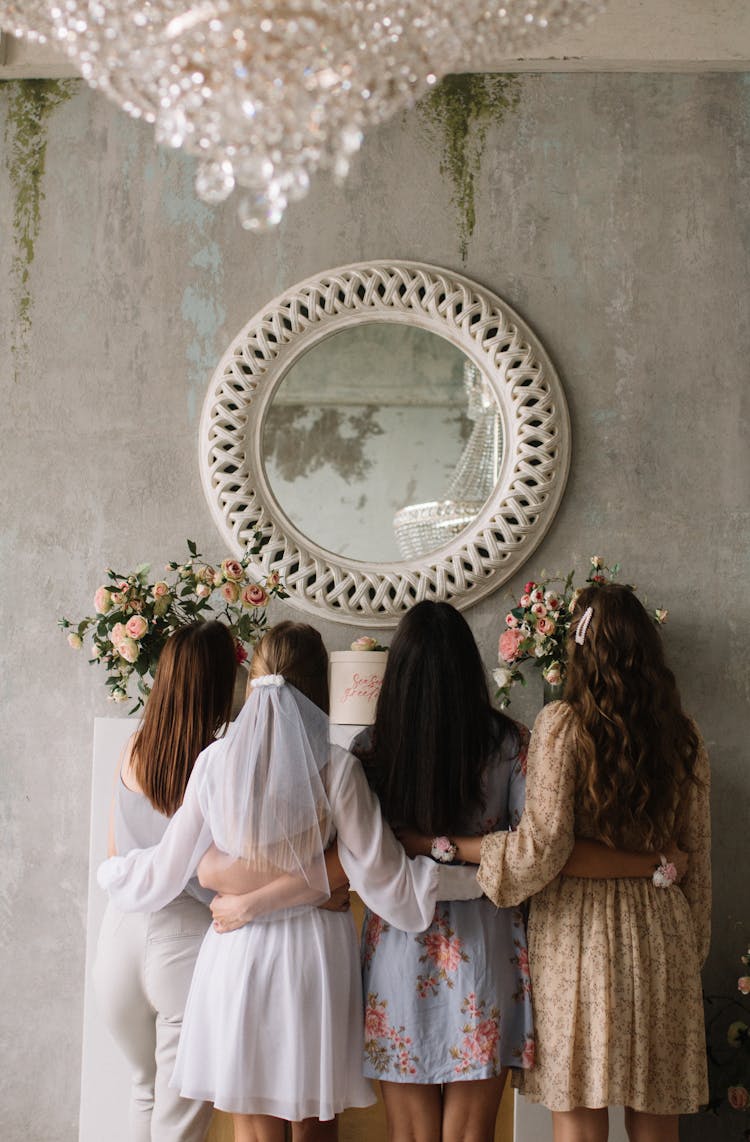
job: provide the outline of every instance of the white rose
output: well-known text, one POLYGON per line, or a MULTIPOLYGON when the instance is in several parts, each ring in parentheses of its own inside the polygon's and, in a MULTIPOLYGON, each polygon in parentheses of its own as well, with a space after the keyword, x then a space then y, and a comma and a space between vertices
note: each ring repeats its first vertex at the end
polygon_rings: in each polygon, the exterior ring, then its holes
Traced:
POLYGON ((136 642, 131 638, 125 638, 117 645, 117 652, 124 660, 130 663, 134 663, 138 658, 140 652, 140 648, 136 642))
POLYGON ((506 668, 500 667, 493 670, 492 676, 499 690, 511 685, 513 678, 512 672, 506 668))
POLYGON ((591 556, 591 565, 595 568, 600 569, 603 565, 603 558, 597 555, 591 556))

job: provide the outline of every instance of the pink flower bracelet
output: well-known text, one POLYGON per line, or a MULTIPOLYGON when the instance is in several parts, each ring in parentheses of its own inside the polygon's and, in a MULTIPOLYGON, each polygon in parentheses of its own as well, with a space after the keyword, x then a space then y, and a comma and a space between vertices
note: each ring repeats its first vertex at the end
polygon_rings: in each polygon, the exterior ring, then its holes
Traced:
POLYGON ((664 855, 660 853, 660 862, 653 874, 652 880, 654 885, 658 888, 670 888, 673 884, 677 882, 678 877, 677 870, 674 864, 668 861, 664 855))

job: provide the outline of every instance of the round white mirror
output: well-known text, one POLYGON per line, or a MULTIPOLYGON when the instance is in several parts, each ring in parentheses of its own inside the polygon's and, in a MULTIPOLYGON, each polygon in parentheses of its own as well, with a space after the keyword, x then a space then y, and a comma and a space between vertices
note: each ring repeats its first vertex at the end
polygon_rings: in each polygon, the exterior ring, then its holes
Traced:
POLYGON ((259 570, 281 572, 292 603, 334 619, 367 626, 394 625, 407 608, 422 598, 445 599, 462 608, 499 587, 526 560, 548 529, 563 493, 570 457, 569 421, 562 387, 541 345, 527 325, 497 296, 451 272, 412 263, 381 262, 342 267, 301 283, 267 306, 242 330, 217 367, 204 404, 200 436, 201 473, 206 496, 223 537, 238 554, 260 539, 259 570))
POLYGON ((408 326, 373 322, 342 330, 314 346, 293 364, 281 381, 266 412, 261 441, 262 460, 270 487, 283 513, 307 539, 337 555, 366 563, 399 561, 420 557, 444 545, 473 521, 496 485, 502 453, 502 432, 499 406, 475 365, 455 345, 432 332, 408 326), (447 513, 449 504, 457 505, 451 517, 447 513))

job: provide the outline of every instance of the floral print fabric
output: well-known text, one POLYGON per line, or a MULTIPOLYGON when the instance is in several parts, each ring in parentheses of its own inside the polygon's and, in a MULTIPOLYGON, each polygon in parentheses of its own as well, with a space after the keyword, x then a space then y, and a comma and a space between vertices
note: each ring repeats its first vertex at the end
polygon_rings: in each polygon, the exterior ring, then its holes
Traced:
MULTIPOLYGON (((573 714, 565 703, 553 703, 539 715, 532 735, 528 765, 528 794, 523 822, 514 835, 497 833, 484 839, 478 880, 496 903, 507 905, 532 894, 529 921, 529 953, 533 983, 537 1055, 534 1069, 523 1074, 524 1095, 554 1110, 620 1105, 655 1114, 690 1113, 708 1100, 700 972, 710 933, 710 837, 708 760, 702 746, 695 769, 701 784, 689 786, 679 810, 678 845, 691 853, 689 872, 678 887, 659 889, 649 879, 585 879, 558 876, 577 836, 595 836, 594 826, 577 807, 573 714)), ((638 837, 632 837, 628 847, 639 849, 638 837)))
MULTIPOLYGON (((364 1075, 395 1082, 438 1083, 496 1077, 504 1066, 527 1067, 533 1064, 534 1048, 531 1013, 531 991, 524 919, 520 908, 498 909, 484 897, 480 900, 439 902, 432 925, 424 933, 410 934, 396 929, 371 912, 366 912, 361 944, 365 1003, 364 1075)), ((519 725, 520 746, 507 747, 491 760, 485 778, 485 808, 466 828, 471 834, 517 826, 523 810, 528 731, 519 725)))

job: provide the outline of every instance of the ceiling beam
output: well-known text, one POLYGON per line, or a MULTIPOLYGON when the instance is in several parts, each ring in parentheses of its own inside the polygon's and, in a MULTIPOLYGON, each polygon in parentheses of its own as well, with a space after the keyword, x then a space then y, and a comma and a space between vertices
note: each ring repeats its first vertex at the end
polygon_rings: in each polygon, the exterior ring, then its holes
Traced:
MULTIPOLYGON (((746 0, 633 0, 609 0, 606 11, 587 27, 549 37, 523 59, 503 58, 484 60, 480 70, 470 58, 466 60, 465 71, 488 70, 499 72, 588 71, 750 71, 750 3, 746 0)), ((30 44, 2 34, 0 42, 0 79, 68 77, 77 74, 75 68, 48 44, 30 44)))

